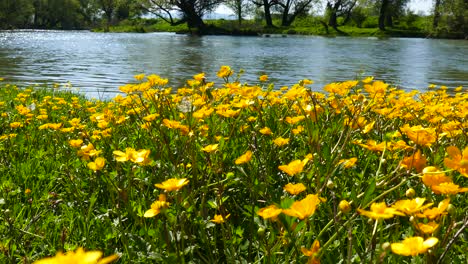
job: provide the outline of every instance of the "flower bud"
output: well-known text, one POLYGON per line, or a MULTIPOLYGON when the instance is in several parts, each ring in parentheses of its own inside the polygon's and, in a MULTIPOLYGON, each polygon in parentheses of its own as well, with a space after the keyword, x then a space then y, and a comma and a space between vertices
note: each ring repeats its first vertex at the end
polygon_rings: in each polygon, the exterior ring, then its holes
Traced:
POLYGON ((453 204, 449 204, 447 208, 447 212, 451 215, 453 216, 456 212, 456 208, 453 204))
POLYGON ((327 188, 332 189, 336 186, 334 184, 333 181, 329 180, 328 180, 327 185, 326 183, 327 188))
POLYGON ((406 197, 411 198, 415 196, 415 190, 413 188, 409 188, 406 192, 406 194, 405 192, 406 197))
POLYGON ((338 206, 340 211, 344 213, 345 214, 346 214, 351 210, 351 206, 348 201, 344 200, 341 200, 338 206))
POLYGON ((384 242, 386 243, 383 243, 381 247, 382 247, 383 250, 387 250, 390 246, 390 243, 388 242, 384 242))
POLYGON ((258 227, 257 234, 260 238, 263 238, 265 234, 265 229, 261 227, 259 229, 258 227))

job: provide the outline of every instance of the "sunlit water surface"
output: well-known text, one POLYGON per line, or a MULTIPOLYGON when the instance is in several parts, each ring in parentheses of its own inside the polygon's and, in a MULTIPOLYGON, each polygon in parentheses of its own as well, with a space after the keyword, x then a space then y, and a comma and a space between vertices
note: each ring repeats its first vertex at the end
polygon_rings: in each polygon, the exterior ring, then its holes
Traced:
POLYGON ((181 87, 188 78, 197 73, 206 72, 208 81, 223 82, 215 76, 221 65, 229 65, 237 72, 242 68, 245 72, 240 81, 252 83, 256 83, 259 75, 268 74, 277 87, 291 85, 302 79, 310 79, 316 81, 311 87, 319 92, 326 83, 372 76, 408 90, 414 89, 423 90, 431 83, 450 87, 468 86, 468 41, 398 38, 379 39, 375 38, 356 38, 340 37, 332 38, 301 36, 273 37, 250 37, 208 36, 198 37, 168 33, 94 33, 86 31, 0 31, 0 77, 5 78, 7 82, 24 84, 43 83, 62 83, 71 82, 72 86, 92 97, 111 97, 117 93, 120 86, 134 81, 133 76, 140 73, 157 74, 170 80, 170 86, 181 87))

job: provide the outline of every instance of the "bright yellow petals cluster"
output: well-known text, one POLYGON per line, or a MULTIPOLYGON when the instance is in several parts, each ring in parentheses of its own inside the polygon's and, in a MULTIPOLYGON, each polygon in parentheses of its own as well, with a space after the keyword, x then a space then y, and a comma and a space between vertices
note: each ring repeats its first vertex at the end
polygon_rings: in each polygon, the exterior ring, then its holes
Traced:
POLYGON ((276 219, 278 215, 282 213, 282 209, 279 208, 275 205, 271 205, 260 209, 257 213, 260 216, 265 219, 270 219, 274 220, 276 219))
POLYGON ((220 78, 226 78, 232 75, 233 73, 233 72, 229 66, 221 66, 219 71, 217 72, 217 76, 220 78))
POLYGON ((355 166, 356 162, 357 162, 357 158, 353 157, 354 158, 347 159, 343 159, 339 160, 338 165, 344 166, 342 167, 344 168, 350 168, 354 166, 355 166))
POLYGON ((185 178, 177 179, 179 178, 172 178, 158 184, 155 184, 155 187, 162 189, 163 189, 166 191, 177 191, 181 189, 181 188, 189 183, 189 182, 190 181, 185 178))
POLYGON ((92 157, 98 156, 102 151, 98 150, 95 149, 93 144, 91 143, 87 144, 89 145, 85 145, 81 147, 77 154, 83 158, 85 160, 89 160, 91 156, 92 157))
POLYGON ((301 250, 304 255, 305 256, 309 257, 307 264, 320 264, 320 260, 317 258, 317 254, 320 249, 320 244, 318 240, 315 240, 312 245, 310 249, 304 248, 306 247, 301 247, 301 250))
POLYGON ((215 152, 218 148, 219 144, 210 144, 212 145, 208 145, 202 148, 202 152, 203 151, 207 153, 210 153, 215 152))
POLYGON ((418 230, 424 234, 432 234, 436 231, 439 226, 440 225, 435 222, 430 222, 426 223, 417 223, 416 226, 417 230, 418 230))
POLYGON ((314 195, 310 194, 303 199, 299 201, 295 201, 291 206, 289 209, 283 209, 283 213, 290 216, 296 217, 302 220, 311 216, 314 214, 316 209, 320 202, 318 195, 314 195))
POLYGON ((443 194, 452 195, 464 192, 468 192, 468 188, 462 188, 458 185, 454 183, 450 177, 446 176, 444 172, 440 171, 438 168, 430 166, 423 169, 423 175, 422 180, 424 184, 432 189, 435 194, 443 194))
POLYGON ((230 214, 229 214, 224 217, 223 216, 219 214, 215 214, 215 216, 210 221, 217 224, 221 224, 225 222, 225 220, 227 220, 230 216, 230 214))
POLYGON ((249 150, 245 152, 245 153, 235 160, 235 164, 238 165, 242 164, 247 163, 251 160, 252 156, 252 151, 249 150))
POLYGON ((295 160, 286 165, 281 165, 277 168, 286 173, 290 176, 293 176, 303 171, 304 166, 306 165, 309 160, 307 158, 303 160, 295 160))
POLYGON ((77 140, 71 139, 73 140, 69 140, 69 145, 72 147, 77 148, 81 147, 82 143, 83 145, 83 140, 79 139, 75 139, 77 140))
POLYGON ((304 184, 300 183, 296 184, 288 183, 283 188, 285 191, 292 195, 297 195, 306 190, 306 186, 304 184))
POLYGON ((417 237, 409 237, 405 239, 399 243, 392 243, 391 248, 392 252, 399 255, 408 256, 415 256, 427 252, 428 249, 434 246, 438 243, 438 239, 434 237, 431 237, 425 240, 421 237, 415 236, 417 237))
POLYGON ((423 213, 417 214, 418 217, 423 218, 427 218, 431 220, 438 218, 440 216, 445 215, 448 213, 446 211, 450 203, 450 199, 448 198, 440 202, 437 207, 427 209, 422 212, 423 213))
POLYGON ((105 264, 110 263, 118 259, 118 255, 113 255, 103 258, 102 257, 103 253, 100 251, 86 251, 82 248, 79 248, 75 251, 69 251, 65 253, 58 252, 56 256, 52 257, 48 257, 37 261, 32 264, 105 264))
POLYGON ((404 214, 400 212, 395 208, 389 207, 388 208, 384 201, 380 203, 373 203, 370 208, 370 212, 362 209, 357 209, 360 214, 365 216, 376 220, 393 218, 395 215, 404 216, 404 214))
POLYGON ((166 197, 165 194, 160 194, 159 197, 159 199, 151 204, 151 208, 145 212, 144 217, 147 218, 153 217, 157 215, 163 210, 169 207, 170 205, 170 203, 166 201, 166 197))
POLYGON ((106 161, 106 159, 102 157, 97 157, 94 161, 87 164, 88 168, 94 171, 98 171, 103 169, 105 165, 106 161))
POLYGON ((406 200, 400 200, 396 202, 392 206, 392 208, 394 208, 403 213, 407 215, 412 215, 416 213, 419 213, 420 211, 432 206, 433 203, 431 203, 424 205, 424 203, 426 199, 424 198, 414 198, 416 199, 406 200))
POLYGON ((468 147, 464 148, 463 152, 461 152, 458 148, 454 146, 451 146, 446 149, 449 158, 445 158, 444 161, 445 166, 451 169, 458 170, 463 176, 468 177, 468 147))
POLYGON ((120 150, 113 151, 116 161, 121 162, 131 161, 131 162, 143 165, 149 164, 151 161, 149 158, 150 150, 146 150, 144 149, 138 150, 138 151, 132 148, 126 148, 125 152, 119 151, 120 150))
POLYGON ((415 144, 422 146, 431 146, 437 139, 437 137, 434 129, 432 128, 424 128, 421 126, 413 126, 411 127, 407 124, 400 128, 400 129, 403 133, 407 135, 415 144))
POLYGON ((286 145, 289 144, 290 139, 289 138, 285 138, 279 137, 275 139, 274 138, 273 142, 276 146, 281 147, 286 145))
POLYGON ((426 158, 422 155, 420 150, 417 150, 417 152, 410 156, 404 157, 400 165, 403 168, 410 170, 413 168, 415 168, 417 172, 421 173, 422 171, 425 167, 427 162, 426 158))

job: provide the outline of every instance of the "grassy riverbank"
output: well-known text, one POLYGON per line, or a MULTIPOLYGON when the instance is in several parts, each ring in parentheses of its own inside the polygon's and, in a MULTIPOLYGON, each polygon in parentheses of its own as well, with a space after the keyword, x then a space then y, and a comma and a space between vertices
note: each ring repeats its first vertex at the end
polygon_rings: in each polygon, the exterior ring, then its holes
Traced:
MULTIPOLYGON (((236 20, 206 20, 207 27, 206 34, 229 35, 242 35, 253 36, 269 34, 296 35, 340 36, 367 37, 412 37, 423 38, 427 37, 436 38, 464 38, 463 33, 449 32, 441 32, 435 33, 430 31, 430 17, 419 17, 409 20, 396 21, 394 27, 389 27, 384 31, 378 29, 376 18, 370 18, 359 27, 355 25, 349 25, 339 26, 337 29, 327 26, 323 19, 318 17, 307 17, 305 18, 298 18, 291 26, 287 27, 276 26, 272 28, 268 28, 264 26, 262 21, 248 20, 244 20, 240 26, 236 20)), ((184 24, 173 26, 163 20, 157 19, 135 19, 123 21, 118 25, 110 27, 110 32, 174 32, 183 34, 196 32, 196 30, 190 29, 184 24)), ((94 31, 103 31, 103 28, 95 28, 94 31)), ((281 24, 277 20, 276 25, 281 24)))
POLYGON ((206 80, 201 73, 187 81, 187 87, 174 90, 167 87, 168 80, 155 75, 135 75, 135 83, 120 87, 122 94, 109 101, 94 100, 57 88, 23 88, 2 83, 0 91, 0 222, 0 263, 31 262, 46 256, 83 247, 87 250, 102 250, 105 256, 118 254, 120 263, 303 263, 320 259, 324 263, 354 262, 369 263, 379 260, 388 263, 433 263, 444 260, 454 263, 466 263, 468 243, 465 236, 468 223, 466 191, 468 186, 468 94, 466 88, 447 89, 433 86, 422 92, 406 92, 370 78, 326 85, 324 93, 314 92, 311 80, 301 80, 293 86, 274 89, 267 76, 260 76, 256 83, 243 84, 237 72, 223 65, 216 80, 206 80))

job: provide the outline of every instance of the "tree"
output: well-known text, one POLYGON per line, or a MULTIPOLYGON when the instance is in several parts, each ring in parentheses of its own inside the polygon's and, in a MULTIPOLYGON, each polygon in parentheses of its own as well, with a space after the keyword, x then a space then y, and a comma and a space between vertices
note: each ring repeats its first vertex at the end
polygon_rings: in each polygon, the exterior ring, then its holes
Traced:
POLYGON ((189 28, 198 28, 200 33, 204 33, 206 26, 202 18, 204 14, 215 9, 224 0, 145 0, 141 5, 145 10, 152 13, 173 25, 184 23, 187 23, 189 28), (180 15, 181 19, 176 21, 173 15, 174 11, 180 15))
POLYGON ((30 0, 0 0, 0 29, 22 28, 27 26, 31 23, 31 19, 34 14, 34 8, 30 0))
POLYGON ((275 4, 279 7, 279 9, 282 14, 282 21, 281 25, 284 26, 290 26, 297 16, 301 14, 307 13, 311 5, 314 1, 315 0, 275 0, 275 4))
POLYGON ((252 3, 250 0, 226 0, 225 5, 229 8, 236 14, 239 26, 242 24, 242 21, 245 15, 253 12, 253 8, 252 3))
POLYGON ((97 2, 96 3, 98 8, 103 12, 106 19, 106 31, 109 31, 109 28, 112 23, 114 14, 118 7, 118 0, 97 0, 97 2))
POLYGON ((408 0, 382 0, 381 2, 379 14, 379 29, 384 31, 386 26, 393 26, 393 17, 402 14, 404 11, 404 9, 408 2, 408 0))
POLYGON ((328 24, 329 25, 335 29, 336 29, 338 25, 337 22, 338 17, 343 16, 345 16, 345 22, 350 19, 352 9, 353 9, 357 2, 357 0, 333 0, 327 2, 327 6, 328 24))
POLYGON ((277 0, 263 0, 259 1, 253 0, 253 3, 258 7, 263 7, 265 21, 267 27, 274 27, 271 14, 271 9, 277 2, 277 0))

